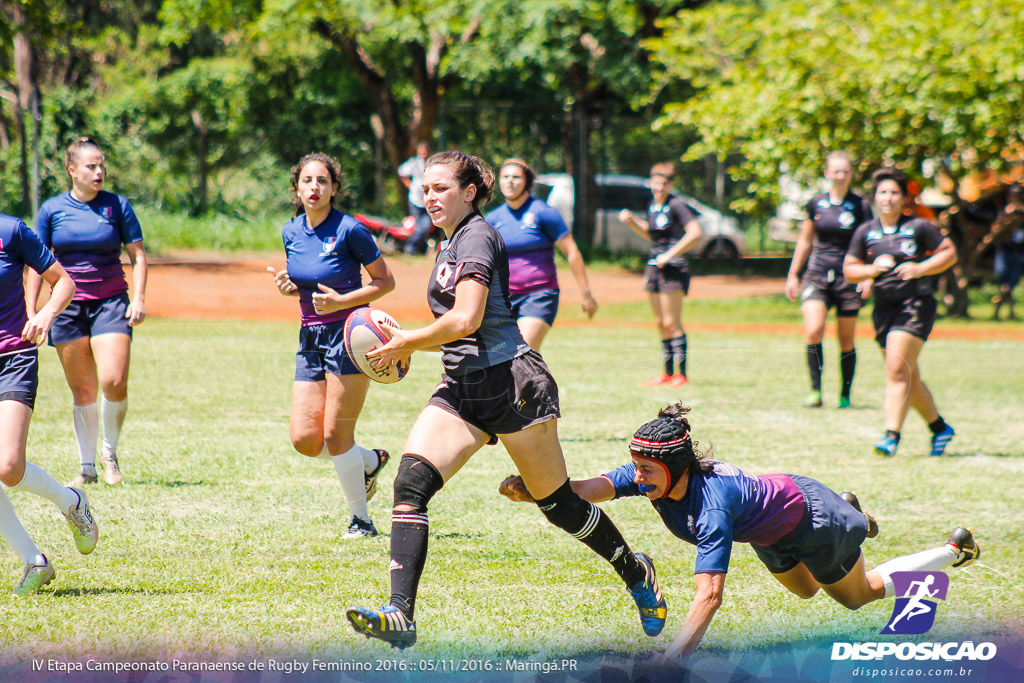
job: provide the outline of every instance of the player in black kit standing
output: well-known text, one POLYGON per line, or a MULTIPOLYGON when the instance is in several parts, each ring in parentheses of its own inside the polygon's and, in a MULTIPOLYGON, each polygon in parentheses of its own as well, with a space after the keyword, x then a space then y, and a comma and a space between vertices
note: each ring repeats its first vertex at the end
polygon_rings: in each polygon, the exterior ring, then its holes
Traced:
POLYGON ((838 408, 848 408, 856 364, 854 338, 857 315, 870 291, 870 279, 853 286, 843 278, 843 261, 855 229, 873 216, 868 200, 849 190, 852 174, 851 158, 844 152, 833 152, 826 159, 825 177, 830 181, 830 191, 812 197, 806 208, 808 218, 804 221, 786 281, 786 293, 791 301, 800 296, 806 339, 806 353, 811 382, 811 392, 803 404, 807 407, 822 407, 821 382, 823 367, 823 340, 828 309, 835 307, 837 318, 837 334, 840 347, 841 389, 838 408), (799 274, 806 261, 807 266, 801 281, 799 274))
POLYGON ((925 419, 932 433, 931 456, 941 456, 956 432, 940 416, 930 392, 921 379, 917 359, 932 329, 935 319, 934 276, 950 268, 958 260, 954 245, 931 222, 902 214, 903 205, 908 196, 906 175, 897 169, 883 168, 873 173, 873 194, 879 217, 859 227, 851 240, 844 268, 846 280, 855 283, 871 278, 875 279, 873 320, 877 341, 884 353, 887 380, 884 407, 886 434, 875 446, 875 452, 886 457, 895 456, 900 439, 902 424, 911 405, 925 419))
POLYGON ((559 410, 557 387, 541 355, 524 343, 510 306, 508 258, 503 238, 477 211, 493 189, 494 173, 478 159, 455 151, 428 158, 423 180, 426 208, 434 224, 444 230, 447 239, 440 247, 428 289, 428 301, 436 321, 416 330, 393 330, 389 343, 368 354, 382 365, 406 362, 414 351, 440 348, 444 370, 442 380, 410 431, 395 482, 390 556, 391 598, 382 609, 351 608, 346 615, 356 631, 403 649, 415 643, 414 602, 428 551, 428 502, 482 446, 502 441, 545 517, 609 561, 625 583, 639 609, 643 630, 656 637, 664 626, 667 608, 656 581, 653 563, 642 553, 632 553, 614 524, 599 508, 582 500, 571 488, 557 433, 559 410))

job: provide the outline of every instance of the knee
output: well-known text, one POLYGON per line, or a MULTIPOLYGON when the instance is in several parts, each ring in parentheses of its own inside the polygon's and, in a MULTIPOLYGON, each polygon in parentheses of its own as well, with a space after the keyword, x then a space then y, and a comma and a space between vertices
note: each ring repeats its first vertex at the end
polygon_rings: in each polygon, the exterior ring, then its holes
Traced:
POLYGON ((571 488, 570 484, 568 480, 550 495, 537 501, 538 507, 550 523, 574 536, 579 538, 588 535, 597 522, 600 513, 599 508, 581 499, 571 488))
POLYGON ((23 459, 18 457, 14 457, 0 456, 0 482, 9 487, 12 487, 20 483, 24 476, 25 468, 25 463, 23 459))
POLYGON ((323 439, 331 453, 343 453, 349 451, 355 444, 353 432, 349 431, 343 433, 330 429, 325 430, 323 439))
POLYGON ((318 457, 323 448, 323 440, 320 435, 308 434, 296 435, 292 434, 292 447, 300 454, 313 458, 318 457))
POLYGON ((816 586, 807 586, 789 587, 789 591, 801 599, 807 600, 812 598, 819 592, 820 586, 814 585, 816 586))
POLYGON ((394 483, 394 511, 399 512, 409 512, 426 513, 429 502, 432 498, 444 485, 443 477, 434 465, 420 455, 405 453, 402 458, 394 483))
POLYGON ((117 402, 127 399, 127 383, 128 381, 127 372, 119 372, 107 375, 101 378, 100 382, 104 396, 109 400, 117 402))
POLYGON ((74 404, 78 406, 83 406, 90 405, 97 402, 98 396, 98 388, 96 384, 92 383, 86 383, 82 384, 77 384, 70 387, 74 404))
POLYGON ((870 600, 861 600, 860 598, 853 596, 839 597, 833 596, 839 604, 851 611, 856 611, 870 600))
POLYGON ((913 374, 912 369, 908 366, 906 362, 900 361, 896 362, 887 362, 886 367, 888 380, 892 383, 899 383, 901 384, 910 382, 913 374))

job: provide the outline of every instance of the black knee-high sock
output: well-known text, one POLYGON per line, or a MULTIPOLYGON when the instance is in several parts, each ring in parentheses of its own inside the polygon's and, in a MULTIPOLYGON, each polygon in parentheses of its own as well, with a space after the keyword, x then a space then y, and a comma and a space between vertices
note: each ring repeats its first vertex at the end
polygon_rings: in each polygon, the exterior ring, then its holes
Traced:
POLYGON ((807 362, 810 374, 812 391, 821 391, 821 380, 823 368, 823 344, 807 344, 806 349, 807 362))
POLYGON ((393 515, 390 548, 391 604, 402 610, 410 620, 414 618, 414 606, 419 583, 425 564, 428 546, 429 525, 426 513, 410 512, 395 512, 393 515))
POLYGON ((396 508, 401 505, 415 508, 409 511, 393 510, 390 548, 391 604, 401 609, 410 620, 414 618, 414 606, 419 583, 425 564, 428 546, 429 526, 427 506, 434 494, 444 486, 443 478, 436 468, 420 456, 413 454, 404 454, 400 463, 394 486, 395 493, 394 504, 396 508))
POLYGON ((673 375, 673 358, 672 339, 662 339, 662 357, 665 375, 673 375))
POLYGON ((619 531, 607 515, 598 507, 581 499, 571 488, 568 479, 560 488, 546 498, 537 501, 538 506, 549 521, 582 542, 599 555, 609 562, 626 584, 630 586, 645 579, 645 569, 637 560, 619 531))
POLYGON ((687 338, 685 333, 680 336, 671 339, 670 343, 674 360, 680 374, 686 376, 687 344, 687 338))
POLYGON ((841 395, 849 399, 855 372, 857 359, 856 348, 849 351, 841 351, 840 362, 842 382, 841 395))

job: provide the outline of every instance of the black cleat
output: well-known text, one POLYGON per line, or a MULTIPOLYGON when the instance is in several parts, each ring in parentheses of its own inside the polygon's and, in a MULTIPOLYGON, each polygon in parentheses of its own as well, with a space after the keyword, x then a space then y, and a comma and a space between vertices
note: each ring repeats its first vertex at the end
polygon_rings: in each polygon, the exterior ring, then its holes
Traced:
POLYGON ((856 494, 851 492, 843 492, 839 494, 841 498, 849 504, 856 510, 864 515, 868 524, 867 538, 873 538, 877 536, 879 532, 879 527, 875 519, 870 514, 863 512, 856 494))
POLYGON ((956 550, 959 559, 951 566, 959 568, 968 565, 980 557, 980 547, 973 537, 972 530, 961 525, 953 529, 948 538, 946 545, 951 547, 956 550))

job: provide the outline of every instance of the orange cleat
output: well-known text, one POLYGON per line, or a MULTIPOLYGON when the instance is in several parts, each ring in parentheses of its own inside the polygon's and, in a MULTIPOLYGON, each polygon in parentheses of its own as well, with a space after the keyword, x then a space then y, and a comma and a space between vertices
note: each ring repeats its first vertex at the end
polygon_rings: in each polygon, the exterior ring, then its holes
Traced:
POLYGON ((668 383, 669 386, 675 388, 680 388, 684 386, 688 383, 688 378, 682 374, 678 373, 673 375, 668 383))
POLYGON ((672 380, 673 377, 663 372, 659 377, 641 382, 641 386, 648 387, 654 387, 669 384, 672 380))

